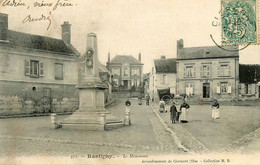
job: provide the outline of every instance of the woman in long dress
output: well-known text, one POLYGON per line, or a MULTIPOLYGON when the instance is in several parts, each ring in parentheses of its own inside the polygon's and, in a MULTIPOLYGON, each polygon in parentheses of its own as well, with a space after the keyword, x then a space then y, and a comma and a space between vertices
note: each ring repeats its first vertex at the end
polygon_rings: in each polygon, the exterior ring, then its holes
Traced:
POLYGON ((162 113, 165 111, 165 103, 162 99, 159 103, 159 112, 162 113))
POLYGON ((188 122, 188 112, 189 114, 188 110, 190 107, 186 102, 185 100, 184 100, 180 107, 181 115, 180 113, 179 121, 184 123, 187 122, 188 122))
POLYGON ((219 104, 217 100, 214 100, 214 102, 212 106, 212 118, 214 119, 218 119, 219 117, 219 104))

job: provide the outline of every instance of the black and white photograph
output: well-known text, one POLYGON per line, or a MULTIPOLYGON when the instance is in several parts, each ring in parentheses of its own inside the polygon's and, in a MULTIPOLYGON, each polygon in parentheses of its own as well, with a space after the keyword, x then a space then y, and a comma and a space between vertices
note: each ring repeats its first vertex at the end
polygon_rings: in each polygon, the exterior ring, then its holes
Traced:
POLYGON ((0 0, 0 164, 6 165, 51 164, 94 164, 107 165, 123 164, 198 165, 215 165, 260 164, 260 146, 260 0, 131 0, 127 1, 121 0, 0 0))

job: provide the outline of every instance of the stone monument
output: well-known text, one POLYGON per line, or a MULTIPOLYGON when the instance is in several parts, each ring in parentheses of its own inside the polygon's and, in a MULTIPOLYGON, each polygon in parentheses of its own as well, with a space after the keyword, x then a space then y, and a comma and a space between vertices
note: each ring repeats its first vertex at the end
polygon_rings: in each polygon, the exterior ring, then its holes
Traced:
POLYGON ((79 60, 79 64, 83 73, 79 75, 83 77, 81 77, 77 86, 76 87, 79 91, 79 109, 71 115, 71 116, 60 122, 62 128, 66 129, 73 128, 71 129, 90 130, 108 130, 116 127, 123 126, 123 122, 111 115, 109 111, 105 109, 104 98, 104 90, 108 87, 99 79, 99 67, 97 45, 97 41, 96 34, 90 32, 87 36, 87 48, 86 53, 79 60))

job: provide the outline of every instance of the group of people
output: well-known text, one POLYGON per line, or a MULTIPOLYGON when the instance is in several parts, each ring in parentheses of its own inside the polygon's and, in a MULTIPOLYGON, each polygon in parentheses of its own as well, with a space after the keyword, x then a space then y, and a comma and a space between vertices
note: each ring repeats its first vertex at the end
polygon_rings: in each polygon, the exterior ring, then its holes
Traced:
MULTIPOLYGON (((188 122, 188 118, 189 110, 190 106, 187 104, 185 98, 179 108, 180 109, 177 109, 174 102, 172 102, 172 105, 170 109, 170 118, 172 122, 173 123, 180 122, 184 123, 188 122)), ((211 105, 212 111, 212 116, 210 116, 214 119, 218 119, 219 117, 219 106, 220 108, 218 101, 216 100, 214 100, 214 102, 212 106, 211 105)))
POLYGON ((177 109, 174 102, 172 102, 172 105, 170 109, 170 116, 172 123, 181 122, 188 122, 188 115, 189 111, 188 110, 190 107, 186 102, 184 99, 180 107, 181 108, 177 110, 177 109))

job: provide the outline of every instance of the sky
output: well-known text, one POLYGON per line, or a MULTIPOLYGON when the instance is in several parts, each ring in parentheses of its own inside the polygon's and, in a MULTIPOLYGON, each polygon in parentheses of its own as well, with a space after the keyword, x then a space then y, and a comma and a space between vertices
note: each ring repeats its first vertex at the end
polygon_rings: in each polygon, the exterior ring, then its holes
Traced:
MULTIPOLYGON (((126 0, 44 0, 20 0, 20 3, 25 3, 25 6, 18 6, 16 7, 3 5, 5 0, 0 0, 0 11, 9 15, 9 29, 22 32, 46 36, 56 38, 61 38, 61 25, 65 21, 69 21, 72 26, 72 42, 74 47, 83 54, 86 49, 86 39, 88 33, 93 32, 97 34, 98 48, 98 56, 101 63, 106 64, 108 52, 110 51, 111 59, 117 55, 131 55, 138 59, 138 53, 142 53, 142 61, 144 64, 144 74, 150 71, 153 60, 159 58, 163 55, 167 58, 176 58, 176 42, 180 39, 184 39, 184 47, 209 46, 215 45, 210 37, 211 34, 219 45, 220 41, 221 30, 220 26, 212 26, 212 22, 216 23, 220 22, 220 0, 126 0), (47 20, 28 22, 23 23, 23 20, 29 15, 33 18, 41 17, 41 15, 50 16, 51 24, 47 31, 49 21, 47 20), (49 7, 33 7, 37 2, 54 3, 49 7), (73 6, 68 7, 58 6, 55 10, 54 7, 57 2, 62 3, 72 3, 73 6)), ((260 46, 252 45, 240 52, 240 63, 251 64, 260 64, 260 46)))

